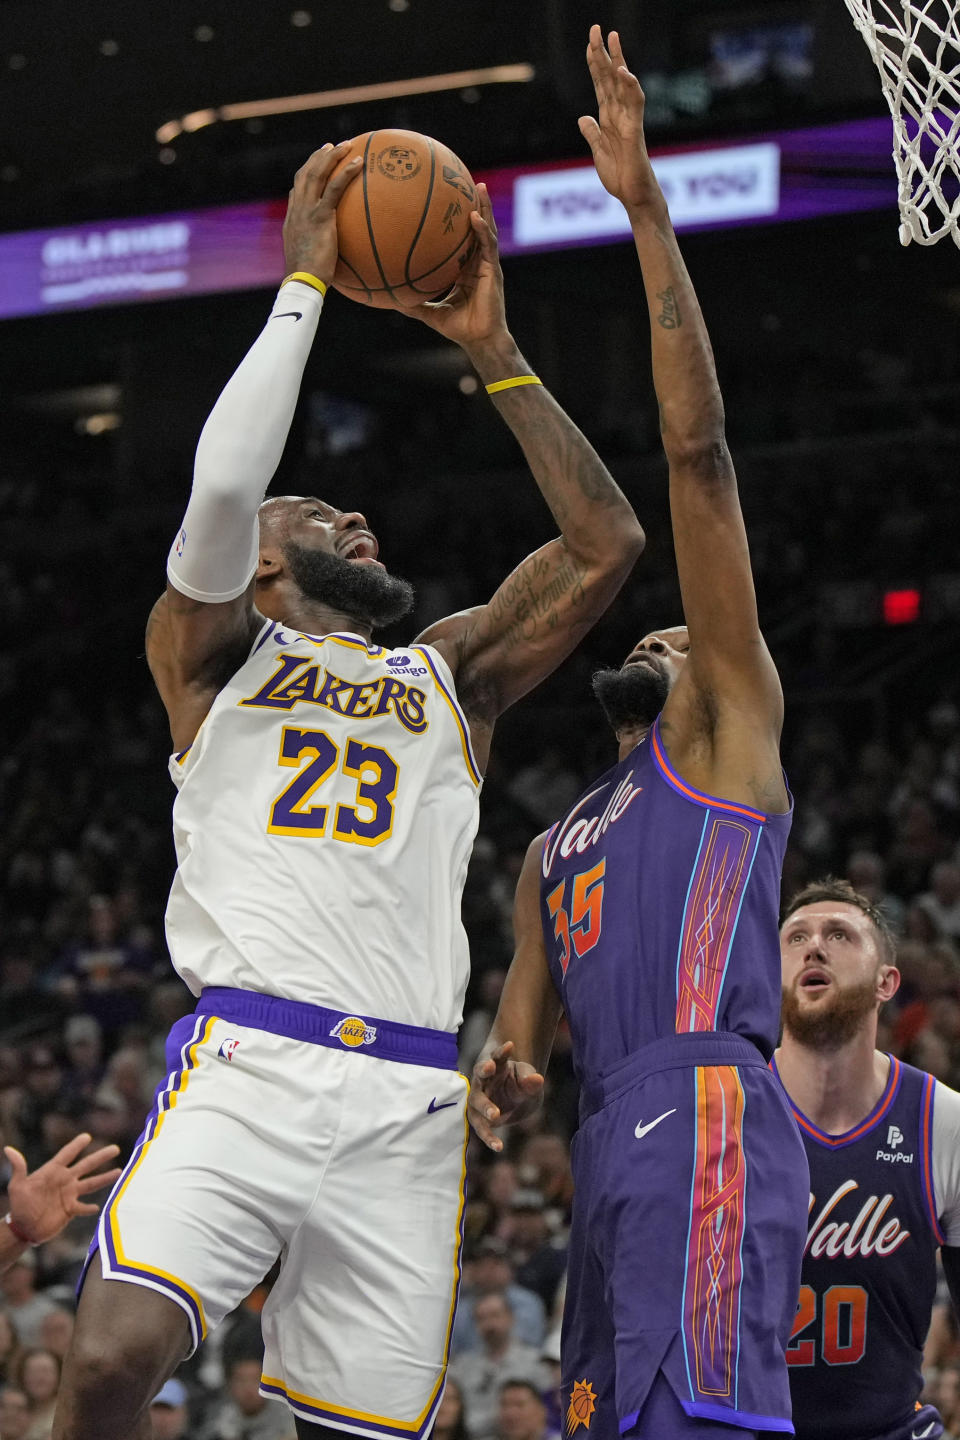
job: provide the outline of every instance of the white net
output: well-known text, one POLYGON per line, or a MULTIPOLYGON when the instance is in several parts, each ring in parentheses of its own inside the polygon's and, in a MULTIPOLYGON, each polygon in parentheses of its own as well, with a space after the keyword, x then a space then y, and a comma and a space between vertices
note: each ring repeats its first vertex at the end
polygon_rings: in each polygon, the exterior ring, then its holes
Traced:
POLYGON ((960 0, 844 0, 880 73, 883 91, 894 121, 894 157, 899 181, 900 239, 905 246, 913 240, 929 246, 949 234, 960 247, 960 0))

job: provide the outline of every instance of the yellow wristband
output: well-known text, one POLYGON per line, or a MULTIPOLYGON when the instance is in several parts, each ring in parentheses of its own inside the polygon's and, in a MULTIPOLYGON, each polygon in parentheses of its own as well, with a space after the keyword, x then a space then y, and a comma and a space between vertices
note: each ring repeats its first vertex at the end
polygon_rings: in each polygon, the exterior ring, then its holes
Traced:
POLYGON ((522 375, 491 383, 485 386, 486 393, 491 395, 510 388, 529 385, 542 385, 540 378, 534 375, 522 375))
POLYGON ((304 272, 293 272, 286 276, 281 283, 281 287, 291 281, 299 281, 319 291, 321 296, 325 296, 328 287, 326 283, 311 274, 304 272))

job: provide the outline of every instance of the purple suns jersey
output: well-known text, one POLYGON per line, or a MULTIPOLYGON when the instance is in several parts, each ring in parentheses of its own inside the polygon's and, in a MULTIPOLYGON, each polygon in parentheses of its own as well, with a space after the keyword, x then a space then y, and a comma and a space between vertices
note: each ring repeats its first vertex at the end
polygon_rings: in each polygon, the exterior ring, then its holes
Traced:
POLYGON ((549 963, 572 1030, 574 1062, 582 1084, 598 1079, 644 1046, 677 1033, 728 1031, 752 1041, 769 1060, 778 1036, 781 986, 778 923, 781 870, 792 814, 766 816, 747 806, 695 792, 671 767, 661 738, 659 719, 632 752, 600 778, 546 835, 541 862, 541 914, 549 963))
POLYGON ((794 1107, 810 1166, 811 1202, 798 1311, 788 1352, 794 1423, 798 1440, 874 1440, 878 1437, 936 1437, 942 1433, 939 1417, 933 1407, 916 1408, 923 1385, 922 1352, 936 1291, 936 1251, 943 1239, 935 1208, 931 1145, 936 1087, 933 1077, 892 1058, 887 1086, 873 1112, 846 1135, 827 1136, 794 1107))

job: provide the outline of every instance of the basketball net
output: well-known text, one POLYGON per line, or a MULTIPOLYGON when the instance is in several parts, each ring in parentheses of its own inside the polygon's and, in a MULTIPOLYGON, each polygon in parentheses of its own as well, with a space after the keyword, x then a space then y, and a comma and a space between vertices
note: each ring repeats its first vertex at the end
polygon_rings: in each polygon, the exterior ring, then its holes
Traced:
POLYGON ((960 247, 960 0, 844 0, 879 70, 883 91, 894 122, 894 157, 899 181, 900 241, 905 246, 914 240, 923 245, 932 245, 949 233, 960 247))

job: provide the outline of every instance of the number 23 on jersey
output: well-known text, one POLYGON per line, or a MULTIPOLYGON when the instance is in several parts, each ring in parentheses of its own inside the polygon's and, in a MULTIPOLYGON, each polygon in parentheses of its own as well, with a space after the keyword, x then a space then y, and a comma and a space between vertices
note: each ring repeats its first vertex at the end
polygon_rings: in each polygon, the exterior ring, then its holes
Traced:
POLYGON ((339 841, 373 846, 384 842, 392 832, 399 770, 396 763, 385 749, 350 738, 341 749, 326 732, 285 726, 282 735, 277 764, 298 770, 296 775, 273 800, 266 829, 269 834, 317 838, 329 836, 339 841), (335 775, 343 775, 353 783, 352 803, 335 803, 329 792, 335 775))

